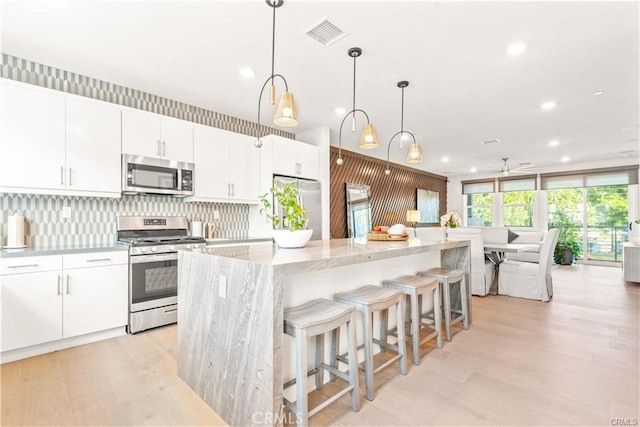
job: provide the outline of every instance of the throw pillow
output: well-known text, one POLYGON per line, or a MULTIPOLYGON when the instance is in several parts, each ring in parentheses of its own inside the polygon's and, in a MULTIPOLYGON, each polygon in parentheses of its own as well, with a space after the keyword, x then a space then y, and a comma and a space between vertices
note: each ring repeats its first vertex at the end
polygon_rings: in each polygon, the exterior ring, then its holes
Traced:
POLYGON ((516 239, 516 238, 520 236, 512 231, 513 230, 508 229, 508 243, 512 243, 512 241, 516 239))

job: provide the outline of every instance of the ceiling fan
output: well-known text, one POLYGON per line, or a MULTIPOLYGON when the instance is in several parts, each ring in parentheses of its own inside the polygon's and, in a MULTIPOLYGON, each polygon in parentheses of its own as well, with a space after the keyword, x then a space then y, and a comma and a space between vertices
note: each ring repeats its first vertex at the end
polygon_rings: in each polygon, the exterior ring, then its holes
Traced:
POLYGON ((513 168, 509 166, 507 162, 509 158, 507 157, 502 157, 503 164, 500 171, 503 176, 507 176, 511 173, 525 173, 529 172, 528 169, 534 168, 536 165, 532 163, 528 163, 520 164, 520 166, 513 168))

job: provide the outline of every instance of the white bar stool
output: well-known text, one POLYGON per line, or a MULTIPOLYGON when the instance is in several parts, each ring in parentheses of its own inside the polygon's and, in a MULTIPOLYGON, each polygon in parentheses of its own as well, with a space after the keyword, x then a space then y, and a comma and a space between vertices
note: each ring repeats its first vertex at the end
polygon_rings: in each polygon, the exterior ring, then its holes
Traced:
POLYGON ((284 404, 296 414, 297 425, 308 425, 308 418, 324 408, 348 392, 351 393, 352 410, 356 411, 360 410, 355 323, 355 310, 352 306, 325 299, 319 298, 298 306, 284 309, 284 332, 295 338, 296 356, 296 378, 283 384, 284 389, 296 384, 296 402, 292 402, 283 397, 284 404), (349 374, 345 373, 334 367, 334 359, 329 366, 323 362, 324 350, 324 334, 331 331, 333 333, 346 323, 347 333, 349 364, 349 374), (323 382, 323 370, 329 371, 332 375, 336 375, 349 382, 348 386, 313 409, 309 412, 306 385, 308 376, 315 375, 316 388, 321 390, 323 382), (307 338, 316 336, 316 343, 314 369, 307 371, 307 338))
POLYGON ((445 332, 447 341, 451 341, 451 326, 461 321, 465 330, 469 329, 469 311, 468 296, 466 284, 465 275, 463 271, 437 267, 424 271, 417 272, 417 276, 429 277, 437 279, 442 286, 443 300, 445 315, 445 332), (452 308, 450 294, 450 285, 458 282, 461 299, 461 310, 456 310, 452 308), (456 318, 452 318, 453 313, 460 314, 456 318))
MULTIPOLYGON (((367 400, 374 400, 374 374, 378 372, 397 360, 400 360, 400 372, 405 376, 407 372, 405 342, 402 327, 398 333, 398 345, 394 345, 388 342, 386 330, 387 317, 389 308, 395 306, 397 314, 397 321, 400 326, 403 322, 404 302, 401 292, 373 285, 366 285, 352 291, 334 294, 334 300, 340 302, 354 306, 356 310, 362 313, 363 321, 364 343, 358 349, 364 348, 364 365, 365 377, 367 400), (395 350, 398 354, 374 369, 373 356, 373 343, 378 344, 382 350, 389 348, 395 350), (374 339, 373 334, 373 316, 376 311, 381 311, 381 325, 386 325, 381 328, 380 339, 374 339)), ((332 342, 332 361, 335 354, 338 341, 336 338, 336 342, 332 342)), ((339 355, 338 359, 346 363, 343 355, 339 355)))
MULTIPOLYGON (((408 307, 406 307, 404 324, 406 329, 407 324, 410 322, 411 334, 404 339, 412 341, 413 353, 413 362, 416 366, 420 364, 419 348, 424 343, 436 337, 436 344, 438 348, 442 348, 441 329, 440 295, 439 286, 437 280, 411 275, 406 275, 393 279, 383 281, 383 286, 400 291, 404 294, 409 301, 408 307), (422 306, 421 302, 423 298, 432 298, 433 304, 433 308, 432 315, 422 313, 422 306), (421 328, 427 328, 434 331, 421 340, 420 335, 421 328)), ((397 333, 399 338, 403 328, 399 326, 403 323, 398 323, 397 333)))

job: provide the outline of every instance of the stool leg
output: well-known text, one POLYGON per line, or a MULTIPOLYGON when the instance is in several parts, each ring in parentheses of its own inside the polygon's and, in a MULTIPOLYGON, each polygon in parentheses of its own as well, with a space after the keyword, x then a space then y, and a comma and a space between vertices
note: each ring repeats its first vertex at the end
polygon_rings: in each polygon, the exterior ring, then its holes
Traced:
POLYGON ((436 343, 438 348, 442 348, 442 322, 441 324, 442 316, 441 305, 440 286, 435 286, 433 293, 434 319, 434 325, 437 332, 436 343))
POLYGON ((373 344, 372 337, 372 318, 373 314, 366 307, 363 311, 364 351, 365 377, 366 393, 367 399, 371 401, 374 397, 373 372, 373 361, 372 348, 373 344))
POLYGON ((449 281, 445 278, 442 282, 443 293, 444 307, 445 333, 447 341, 451 341, 451 313, 450 292, 449 281))
POLYGON ((359 380, 357 356, 357 343, 355 323, 355 312, 351 312, 350 319, 347 324, 348 346, 348 353, 350 385, 352 386, 351 395, 352 409, 357 412, 360 408, 359 395, 359 380))
POLYGON ((420 364, 419 352, 420 342, 420 329, 418 307, 418 300, 417 295, 415 292, 411 294, 410 302, 411 300, 411 328, 413 352, 413 362, 416 366, 420 364))
MULTIPOLYGON (((413 306, 411 301, 412 297, 410 295, 406 295, 405 298, 405 305, 407 308, 405 312, 405 322, 403 323, 405 336, 409 336, 411 332, 410 328, 411 318, 411 314, 410 310, 412 306, 413 306)), ((400 325, 398 325, 398 328, 400 328, 400 325)))
MULTIPOLYGON (((340 327, 339 327, 331 331, 330 357, 330 365, 337 370, 339 365, 337 357, 339 353, 340 335, 340 327)), ((330 381, 333 382, 336 380, 336 375, 330 372, 330 381)))
POLYGON ((308 425, 308 406, 306 386, 307 368, 307 337, 306 330, 297 329, 296 334, 296 413, 297 425, 308 425))
POLYGON ((461 280, 460 284, 461 304, 464 318, 463 319, 463 326, 465 330, 469 330, 469 314, 470 310, 467 291, 466 281, 464 275, 461 280))
MULTIPOLYGON (((404 332, 404 328, 398 328, 397 332, 399 354, 401 355, 400 362, 400 368, 402 376, 407 374, 406 349, 406 344, 404 332)), ((404 321, 405 305, 405 300, 401 294, 396 305, 397 323, 399 325, 404 321)))
POLYGON ((323 386, 324 380, 324 370, 321 366, 324 359, 324 334, 320 334, 316 336, 315 356, 314 367, 316 371, 315 375, 315 381, 316 389, 321 390, 323 386))
MULTIPOLYGON (((380 341, 384 343, 388 343, 388 308, 380 311, 380 341)), ((381 353, 386 351, 386 346, 380 344, 379 349, 381 353)))

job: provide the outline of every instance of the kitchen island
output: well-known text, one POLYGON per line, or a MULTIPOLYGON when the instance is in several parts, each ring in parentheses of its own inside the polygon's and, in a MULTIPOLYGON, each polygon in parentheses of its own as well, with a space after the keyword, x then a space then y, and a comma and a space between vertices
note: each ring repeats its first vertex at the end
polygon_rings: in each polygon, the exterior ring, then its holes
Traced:
MULTIPOLYGON (((179 251, 178 309, 178 375, 188 385, 230 425, 282 424, 283 376, 291 379, 293 357, 283 335, 283 309, 318 297, 331 298, 334 292, 351 290, 366 284, 380 284, 384 280, 438 266, 460 269, 469 274, 469 240, 440 241, 420 239, 404 241, 370 241, 358 239, 337 239, 310 242, 302 249, 280 249, 271 243, 207 249, 202 251, 179 251)), ((459 294, 452 294, 452 299, 460 304, 459 294)))

